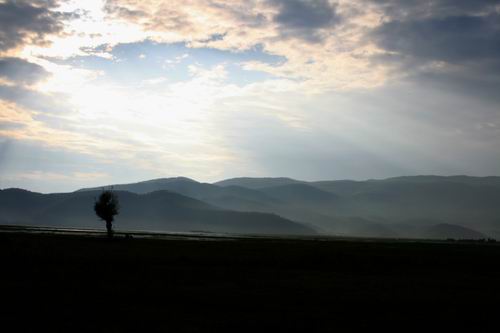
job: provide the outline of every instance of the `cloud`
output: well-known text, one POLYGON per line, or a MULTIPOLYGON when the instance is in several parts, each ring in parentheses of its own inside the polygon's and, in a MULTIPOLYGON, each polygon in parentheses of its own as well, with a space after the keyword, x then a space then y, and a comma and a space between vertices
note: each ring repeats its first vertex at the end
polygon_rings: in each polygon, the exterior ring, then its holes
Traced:
POLYGON ((454 89, 461 93, 482 98, 496 98, 494 91, 500 89, 500 1, 485 0, 475 1, 436 0, 423 2, 416 1, 374 0, 370 1, 380 12, 384 22, 370 31, 365 37, 376 44, 381 52, 372 58, 380 65, 392 67, 394 76, 422 82, 428 82, 445 89, 454 89))
POLYGON ((136 24, 140 26, 148 37, 161 41, 170 42, 188 41, 193 43, 212 44, 226 44, 226 48, 239 49, 247 49, 253 47, 255 42, 264 31, 271 21, 272 11, 269 6, 258 0, 240 1, 219 0, 211 1, 194 1, 188 2, 180 0, 165 1, 149 0, 107 0, 104 7, 109 19, 122 20, 130 24, 136 24))
POLYGON ((0 121, 0 131, 5 130, 21 129, 21 128, 25 127, 25 124, 15 122, 11 121, 0 121))
POLYGON ((340 19, 335 10, 335 5, 326 0, 316 0, 308 1, 300 0, 232 1, 224 0, 187 2, 176 0, 167 2, 154 0, 139 1, 135 0, 106 0, 105 10, 110 17, 123 19, 130 23, 135 23, 143 26, 145 31, 169 32, 165 37, 177 40, 189 40, 195 42, 211 42, 224 41, 231 44, 232 48, 247 48, 257 45, 263 39, 282 36, 302 38, 311 41, 317 41, 320 37, 317 33, 317 29, 330 28, 340 19))
POLYGON ((473 1, 467 0, 365 0, 365 4, 370 5, 377 5, 378 9, 382 10, 385 16, 391 19, 421 19, 431 17, 443 17, 467 15, 476 15, 493 10, 499 5, 499 0, 477 0, 473 1))
POLYGON ((10 57, 0 57, 0 78, 6 79, 9 81, 22 84, 27 85, 35 83, 48 76, 49 74, 42 66, 30 62, 20 58, 10 57))
POLYGON ((497 59, 500 58, 500 14, 490 13, 482 16, 466 15, 403 21, 398 20, 390 21, 375 29, 372 35, 379 46, 385 50, 429 61, 443 61, 451 63, 497 59))
MULTIPOLYGON (((108 182, 109 176, 106 171, 106 164, 97 160, 92 156, 72 151, 59 147, 50 147, 35 141, 22 141, 0 138, 0 188, 15 187, 28 188, 32 190, 46 192, 49 187, 53 191, 73 191, 82 187, 86 183, 98 185, 103 182, 108 182)), ((128 169, 121 172, 133 172, 128 169)), ((118 169, 113 171, 120 173, 118 169)))
POLYGON ((107 172, 115 182, 181 174, 205 180, 248 174, 288 175, 300 178, 381 177, 412 173, 491 173, 498 164, 500 82, 499 1, 439 0, 247 0, 174 0, 18 1, 0 1, 0 124, 0 138, 10 140, 16 145, 32 145, 17 156, 18 179, 34 182, 61 174, 72 178, 80 170, 91 177, 107 172), (85 163, 64 164, 72 157, 79 161, 85 157, 85 163), (85 15, 68 21, 72 13, 85 11, 85 15), (33 152, 33 160, 22 160, 33 152))
MULTIPOLYGON (((299 37, 311 42, 320 42, 323 38, 320 34, 320 29, 331 29, 341 19, 335 10, 335 6, 325 0, 314 0, 310 1, 300 0, 270 0, 270 3, 276 6, 279 10, 277 14, 273 17, 273 21, 279 24, 279 29, 284 36, 291 37, 299 37)), ((331 31, 326 32, 331 34, 331 31)))
POLYGON ((362 87, 373 87, 382 84, 385 80, 384 68, 371 66, 369 56, 377 50, 362 40, 367 25, 373 25, 377 18, 363 10, 360 4, 345 0, 334 1, 318 0, 311 1, 293 0, 289 1, 275 0, 232 1, 226 0, 202 1, 204 0, 186 2, 178 0, 167 1, 147 0, 106 0, 106 9, 109 21, 123 22, 140 27, 146 38, 165 43, 183 42, 192 47, 201 47, 238 52, 243 52, 258 47, 268 54, 283 57, 285 60, 278 64, 268 64, 256 61, 244 65, 245 68, 258 70, 277 77, 302 81, 303 88, 311 92, 362 87))
POLYGON ((22 0, 18 1, 12 0, 7 0, 0 3, 0 52, 16 48, 25 44, 46 44, 46 35, 60 33, 63 29, 62 19, 68 18, 68 15, 53 10, 58 6, 59 1, 55 0, 22 0))
POLYGON ((486 105, 468 97, 437 91, 431 86, 422 86, 417 82, 364 91, 328 94, 309 99, 300 94, 272 93, 248 95, 246 103, 240 100, 226 101, 215 106, 219 115, 217 119, 218 128, 215 132, 226 137, 219 141, 235 153, 242 160, 233 176, 245 174, 287 176, 305 179, 352 178, 377 178, 411 174, 473 174, 480 175, 495 174, 499 162, 498 145, 500 138, 500 117, 497 106, 486 105))
POLYGON ((67 102, 67 98, 64 94, 50 93, 45 93, 34 89, 18 86, 0 85, 0 100, 10 101, 15 103, 36 113, 59 114, 65 114, 67 115, 71 113, 73 109, 71 105, 67 102))
MULTIPOLYGON (((121 43, 132 43, 148 40, 164 43, 179 42, 193 48, 209 48, 239 53, 260 47, 264 53, 285 58, 278 64, 267 64, 257 60, 242 63, 244 69, 258 70, 275 77, 300 81, 303 89, 313 93, 326 91, 377 87, 402 76, 438 69, 438 73, 464 71, 466 67, 482 73, 498 58, 498 24, 499 18, 498 1, 430 0, 424 2, 413 0, 366 0, 362 2, 315 0, 259 0, 239 1, 221 0, 171 1, 149 0, 105 0, 103 8, 85 4, 88 18, 73 21, 68 27, 78 30, 83 27, 92 34, 99 27, 99 38, 73 37, 65 46, 64 39, 56 41, 52 52, 47 47, 45 53, 69 55, 77 49, 79 55, 85 54, 111 57, 110 50, 121 43), (106 50, 98 51, 98 45, 106 45, 106 50), (88 23, 101 17, 98 25, 88 23), (477 61, 485 63, 479 71, 477 61), (100 15, 106 15, 105 21, 100 15)), ((38 3, 23 3, 27 7, 45 8, 56 17, 55 1, 49 1, 45 7, 38 3)))
POLYGON ((0 84, 0 100, 13 102, 36 113, 57 114, 68 114, 73 110, 67 101, 68 96, 62 93, 41 91, 38 86, 42 81, 51 77, 51 74, 42 66, 20 58, 10 57, 0 57, 0 79, 4 79, 0 84))

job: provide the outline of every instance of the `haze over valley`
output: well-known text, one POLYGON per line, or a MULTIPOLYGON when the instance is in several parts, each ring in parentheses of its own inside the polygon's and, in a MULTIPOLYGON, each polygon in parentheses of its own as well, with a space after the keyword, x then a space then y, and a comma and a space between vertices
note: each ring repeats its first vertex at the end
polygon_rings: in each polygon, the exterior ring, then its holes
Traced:
POLYGON ((98 221, 92 209, 93 201, 103 189, 112 189, 119 197, 122 209, 116 223, 118 230, 135 230, 189 232, 195 231, 244 234, 319 235, 366 237, 443 239, 478 239, 500 237, 500 177, 435 176, 393 177, 382 180, 355 181, 345 180, 308 182, 285 178, 234 178, 212 183, 202 183, 183 177, 157 179, 135 183, 110 185, 94 188, 84 188, 72 193, 43 194, 17 189, 5 189, 0 192, 0 224, 18 225, 100 228, 102 223, 98 221))

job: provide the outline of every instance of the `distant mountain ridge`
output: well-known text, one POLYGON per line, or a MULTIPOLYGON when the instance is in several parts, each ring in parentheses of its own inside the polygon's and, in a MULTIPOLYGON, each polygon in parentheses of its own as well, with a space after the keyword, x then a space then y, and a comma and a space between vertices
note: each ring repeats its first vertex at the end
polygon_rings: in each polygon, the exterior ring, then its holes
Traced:
POLYGON ((257 189, 274 186, 286 185, 300 183, 306 183, 306 182, 293 179, 285 177, 268 177, 260 178, 242 177, 237 178, 233 178, 220 181, 214 183, 214 185, 223 186, 239 186, 248 188, 253 189, 257 189))
POLYGON ((168 184, 177 184, 177 186, 184 183, 187 188, 190 183, 199 183, 187 177, 173 177, 171 178, 161 178, 137 182, 136 183, 118 184, 102 186, 101 187, 85 188, 76 191, 78 192, 87 191, 92 191, 106 189, 111 189, 119 191, 127 191, 136 193, 141 194, 162 190, 168 190, 171 186, 168 184))
MULTIPOLYGON (((116 228, 131 230, 164 231, 200 231, 251 234, 316 234, 315 230, 310 227, 291 221, 274 214, 251 212, 228 211, 193 198, 169 191, 156 191, 145 194, 140 194, 124 191, 116 191, 120 201, 121 210, 116 221, 116 228)), ((99 195, 100 191, 82 191, 70 193, 50 194, 41 194, 18 189, 0 190, 0 223, 5 224, 99 228, 104 224, 97 218, 93 210, 94 199, 99 195)))
MULTIPOLYGON (((308 182, 284 177, 272 178, 255 178, 245 177, 228 179, 209 184, 182 177, 161 179, 129 184, 113 185, 113 189, 141 193, 158 190, 168 190, 201 200, 215 206, 230 210, 274 213, 291 220, 314 225, 325 233, 348 235, 359 235, 381 237, 432 237, 433 232, 447 235, 441 230, 449 230, 450 235, 454 234, 448 226, 426 232, 431 226, 452 225, 470 231, 470 238, 476 238, 480 235, 500 237, 500 177, 438 176, 430 176, 407 176, 376 180, 356 181, 349 180, 317 181, 308 182)), ((464 230, 463 237, 468 233, 464 230)))

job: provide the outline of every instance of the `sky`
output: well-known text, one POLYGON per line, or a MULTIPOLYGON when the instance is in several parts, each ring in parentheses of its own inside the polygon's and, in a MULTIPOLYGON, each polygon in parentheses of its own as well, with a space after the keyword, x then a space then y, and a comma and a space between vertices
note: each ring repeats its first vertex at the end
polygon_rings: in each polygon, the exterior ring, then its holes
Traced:
POLYGON ((183 176, 206 182, 241 176, 285 176, 304 180, 385 178, 394 176, 427 174, 446 175, 465 174, 475 176, 500 175, 500 0, 171 0, 167 1, 151 0, 0 0, 0 188, 18 187, 46 193, 75 190, 84 187, 168 177, 183 176))

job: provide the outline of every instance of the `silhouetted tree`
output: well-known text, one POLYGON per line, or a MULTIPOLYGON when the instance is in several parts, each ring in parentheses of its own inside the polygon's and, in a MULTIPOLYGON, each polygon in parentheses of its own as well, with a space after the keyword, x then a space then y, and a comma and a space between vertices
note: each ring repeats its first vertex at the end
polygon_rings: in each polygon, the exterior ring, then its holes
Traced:
POLYGON ((105 221, 106 223, 107 234, 108 238, 113 238, 113 233, 112 224, 115 215, 119 214, 119 201, 117 195, 111 191, 107 190, 101 193, 99 197, 95 202, 94 209, 98 217, 105 221))

